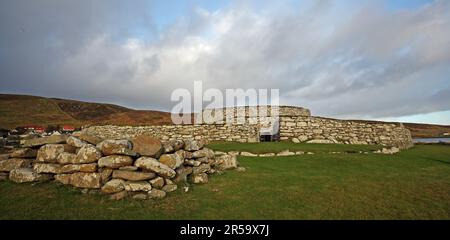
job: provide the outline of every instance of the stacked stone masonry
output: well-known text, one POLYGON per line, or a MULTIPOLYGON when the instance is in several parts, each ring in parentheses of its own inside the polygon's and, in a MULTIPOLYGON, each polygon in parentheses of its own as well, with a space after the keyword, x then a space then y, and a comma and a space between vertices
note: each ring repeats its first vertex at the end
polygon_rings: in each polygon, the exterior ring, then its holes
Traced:
MULTIPOLYGON (((309 109, 287 106, 280 106, 278 118, 280 127, 279 129, 280 139, 286 141, 320 143, 361 144, 375 144, 398 147, 404 149, 411 147, 413 143, 410 132, 402 124, 396 123, 374 122, 368 122, 332 119, 311 116, 309 109)), ((232 109, 235 117, 239 109, 245 109, 245 123, 239 122, 235 118, 232 124, 209 124, 146 126, 133 127, 125 126, 94 126, 84 129, 84 132, 106 138, 114 139, 121 138, 131 138, 137 135, 148 134, 163 140, 190 139, 213 141, 258 142, 260 138, 260 129, 267 125, 267 119, 274 119, 270 113, 270 109, 267 110, 267 118, 253 118, 249 113, 249 107, 240 107, 232 109)), ((206 112, 214 114, 214 110, 204 110, 206 112)), ((224 119, 226 119, 226 115, 224 110, 224 119)))
POLYGON ((127 197, 141 200, 148 199, 159 199, 180 188, 184 191, 189 191, 191 184, 207 184, 210 174, 220 174, 227 170, 236 169, 241 172, 243 168, 239 167, 235 156, 223 153, 218 154, 205 147, 203 141, 189 140, 176 140, 163 142, 148 135, 140 135, 130 139, 103 139, 98 136, 81 133, 75 136, 67 136, 63 135, 27 140, 22 144, 22 148, 16 149, 10 154, 1 155, 0 164, 0 180, 9 180, 18 183, 53 181, 81 189, 106 194, 113 200, 119 200, 127 197))

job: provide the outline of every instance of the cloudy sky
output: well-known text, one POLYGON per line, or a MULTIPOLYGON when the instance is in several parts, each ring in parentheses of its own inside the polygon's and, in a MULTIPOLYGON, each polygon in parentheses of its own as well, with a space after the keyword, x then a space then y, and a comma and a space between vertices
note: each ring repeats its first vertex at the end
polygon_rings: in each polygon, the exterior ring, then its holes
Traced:
POLYGON ((280 88, 281 104, 304 106, 311 109, 314 115, 344 118, 357 118, 450 124, 450 1, 399 0, 337 1, 328 0, 294 1, 221 1, 196 0, 192 1, 52 0, 1 0, 0 5, 0 93, 16 93, 113 103, 137 109, 154 109, 170 111, 174 104, 169 98, 175 88, 193 89, 193 81, 202 81, 205 88, 257 88, 280 88))

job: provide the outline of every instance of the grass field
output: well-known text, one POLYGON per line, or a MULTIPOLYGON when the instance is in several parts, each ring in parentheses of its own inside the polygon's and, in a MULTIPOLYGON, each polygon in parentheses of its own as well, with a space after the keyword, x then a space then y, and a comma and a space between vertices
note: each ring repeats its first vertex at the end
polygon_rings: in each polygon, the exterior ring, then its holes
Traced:
POLYGON ((208 147, 216 151, 225 151, 223 152, 235 151, 257 153, 278 153, 287 149, 294 152, 299 151, 319 153, 324 153, 339 152, 343 153, 347 152, 349 153, 366 152, 371 152, 382 148, 382 146, 374 145, 356 145, 334 144, 317 144, 301 143, 301 144, 290 142, 270 142, 250 143, 246 143, 220 142, 216 142, 208 145, 208 147))
MULTIPOLYGON (((224 175, 211 177, 209 185, 193 186, 192 191, 185 193, 178 191, 159 201, 143 201, 127 200, 114 202, 101 195, 84 195, 77 190, 51 183, 34 184, 16 184, 9 182, 0 182, 0 219, 450 219, 450 147, 444 146, 420 145, 396 155, 360 154, 333 154, 319 153, 311 155, 265 158, 239 157, 240 164, 247 168, 246 172, 227 171, 224 175)), ((327 147, 342 147, 331 145, 327 147)))

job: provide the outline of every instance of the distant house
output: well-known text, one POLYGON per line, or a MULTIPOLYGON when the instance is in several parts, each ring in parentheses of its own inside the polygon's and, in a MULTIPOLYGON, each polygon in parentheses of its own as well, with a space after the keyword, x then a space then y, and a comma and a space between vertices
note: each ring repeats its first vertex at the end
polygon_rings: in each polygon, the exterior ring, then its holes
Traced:
POLYGON ((450 136, 450 133, 446 132, 447 133, 443 133, 443 136, 450 136))
POLYGON ((68 133, 71 133, 75 131, 75 127, 72 125, 63 125, 62 130, 61 128, 62 132, 68 133))
POLYGON ((33 131, 37 133, 44 133, 46 130, 46 128, 41 126, 35 125, 28 125, 26 126, 20 127, 28 131, 33 131))

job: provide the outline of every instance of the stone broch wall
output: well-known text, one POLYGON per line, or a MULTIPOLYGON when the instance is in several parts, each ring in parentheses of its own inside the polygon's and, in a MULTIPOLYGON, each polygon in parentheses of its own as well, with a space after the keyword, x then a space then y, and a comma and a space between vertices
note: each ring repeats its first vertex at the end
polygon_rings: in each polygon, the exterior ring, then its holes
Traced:
MULTIPOLYGON (((280 139, 296 142, 329 143, 356 144, 378 144, 386 146, 395 146, 403 149, 412 146, 412 141, 410 132, 402 124, 398 124, 378 122, 365 122, 331 119, 311 116, 310 111, 303 108, 282 106, 279 110, 280 132, 280 139)), ((231 125, 223 124, 179 125, 151 126, 134 127, 120 126, 95 126, 85 129, 85 132, 107 138, 131 138, 137 135, 144 134, 149 134, 164 140, 185 139, 192 139, 212 141, 259 142, 259 130, 265 123, 260 119, 256 119, 253 124, 248 113, 248 107, 246 107, 246 123, 242 124, 235 123, 231 125)), ((234 108, 235 114, 238 108, 234 108)))
POLYGON ((110 195, 111 199, 117 200, 127 197, 131 197, 135 199, 160 199, 184 184, 183 191, 188 191, 191 184, 204 184, 208 182, 208 176, 212 174, 219 174, 226 170, 235 169, 241 171, 246 169, 239 167, 235 156, 224 153, 216 153, 205 147, 203 141, 189 140, 176 140, 163 142, 147 135, 136 136, 130 140, 124 139, 103 139, 97 136, 81 133, 76 136, 69 136, 57 135, 49 137, 26 140, 22 147, 9 154, 0 155, 0 180, 8 179, 16 183, 47 181, 54 180, 62 184, 69 185, 89 191, 93 191, 110 195))

